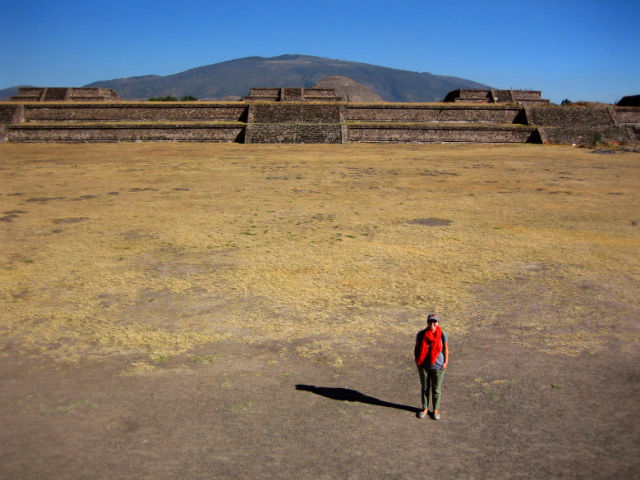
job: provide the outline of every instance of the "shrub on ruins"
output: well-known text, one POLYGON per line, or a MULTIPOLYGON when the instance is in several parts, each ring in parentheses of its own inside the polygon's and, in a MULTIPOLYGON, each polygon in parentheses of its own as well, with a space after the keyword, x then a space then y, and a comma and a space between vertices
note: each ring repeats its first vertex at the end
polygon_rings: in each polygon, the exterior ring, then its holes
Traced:
POLYGON ((602 142, 602 136, 600 132, 593 130, 589 132, 588 137, 588 144, 592 146, 596 146, 602 142))
POLYGON ((195 97, 190 95, 186 96, 183 96, 181 99, 181 101, 195 101, 199 100, 195 97))
POLYGON ((167 96, 163 97, 152 97, 148 100, 151 101, 175 101, 179 100, 175 97, 173 96, 167 96))
POLYGON ((563 101, 562 99, 561 105, 564 106, 571 105, 573 102, 567 98, 566 97, 563 101))

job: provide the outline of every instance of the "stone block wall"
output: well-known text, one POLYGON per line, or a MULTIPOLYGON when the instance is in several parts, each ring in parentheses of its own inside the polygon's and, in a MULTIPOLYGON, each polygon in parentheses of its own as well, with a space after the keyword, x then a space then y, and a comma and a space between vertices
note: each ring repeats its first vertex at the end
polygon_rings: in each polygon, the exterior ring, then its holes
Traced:
POLYGON ((342 127, 338 124, 291 124, 274 123, 270 124, 247 124, 244 141, 246 143, 285 143, 308 144, 339 143, 343 143, 342 127))
POLYGON ((66 103, 54 104, 24 104, 24 120, 28 122, 64 122, 71 121, 75 122, 110 121, 245 121, 246 105, 238 103, 220 104, 174 103, 165 102, 161 103, 143 102, 138 103, 125 102, 109 104, 70 104, 66 103))
POLYGON ((283 101, 302 101, 303 97, 302 88, 283 88, 281 91, 281 95, 280 100, 283 101))
POLYGON ((106 88, 80 87, 20 87, 18 96, 11 97, 11 101, 32 102, 45 101, 49 102, 68 101, 113 101, 122 100, 114 90, 106 88))
POLYGON ((36 101, 40 101, 43 91, 43 89, 38 87, 19 87, 19 95, 10 99, 13 101, 21 101, 25 102, 36 101))
POLYGON ((267 101, 280 101, 280 88, 262 87, 257 87, 255 88, 250 88, 250 92, 248 97, 246 97, 246 100, 267 101))
POLYGON ((41 99, 41 101, 63 101, 68 100, 68 96, 69 90, 68 88, 46 88, 44 92, 44 98, 41 99))
POLYGON ((624 142, 640 140, 640 107, 544 107, 486 104, 482 105, 440 104, 365 104, 286 102, 171 102, 53 103, 0 103, 0 141, 19 142, 64 142, 179 141, 268 143, 427 142, 512 142, 591 143, 594 138, 624 142))
POLYGON ((304 100, 309 101, 335 101, 339 100, 336 94, 335 89, 331 88, 306 88, 303 90, 304 100))
POLYGON ((614 127, 603 127, 595 126, 591 127, 585 126, 562 126, 560 127, 540 127, 539 129, 541 140, 545 143, 564 144, 590 145, 598 141, 614 141, 624 143, 631 141, 636 141, 635 135, 632 128, 614 127))
POLYGON ((614 116, 617 124, 621 125, 640 125, 640 107, 614 107, 614 116))
POLYGON ((472 106, 442 105, 378 104, 370 105, 346 105, 346 121, 369 121, 378 122, 382 121, 397 122, 476 122, 499 123, 516 123, 521 111, 521 107, 472 106))
POLYGON ((478 89, 462 89, 449 92, 444 100, 445 102, 466 103, 516 103, 528 105, 543 104, 548 104, 549 100, 541 98, 541 91, 529 90, 504 90, 492 89, 488 90, 478 89))
POLYGON ((525 107, 527 119, 530 125, 537 125, 555 127, 567 127, 577 125, 586 126, 612 126, 616 123, 608 107, 586 107, 562 106, 558 107, 550 106, 546 107, 525 107))
POLYGON ((636 141, 633 129, 627 127, 637 123, 639 119, 636 115, 640 116, 640 109, 636 112, 631 111, 618 113, 611 107, 585 106, 548 106, 546 107, 526 107, 525 112, 529 124, 539 126, 541 140, 546 143, 567 144, 592 144, 597 141, 614 141, 624 143, 636 141))
POLYGON ((291 104, 285 103, 253 103, 248 105, 247 123, 333 123, 338 124, 344 122, 344 107, 338 104, 315 104, 295 103, 291 104))
POLYGON ((403 143, 498 143, 513 143, 540 142, 536 128, 517 126, 511 127, 489 126, 466 126, 462 125, 452 126, 404 125, 361 125, 348 125, 348 142, 403 143))
POLYGON ((19 116, 19 111, 23 110, 23 106, 18 104, 4 104, 0 106, 0 125, 5 124, 19 123, 23 120, 15 117, 19 116))
POLYGON ((146 124, 134 125, 128 124, 94 125, 90 126, 69 124, 61 125, 33 125, 23 124, 5 126, 6 141, 22 143, 42 143, 53 142, 58 143, 111 142, 155 141, 206 142, 242 142, 244 137, 244 126, 240 125, 182 124, 146 124))
POLYGON ((465 102, 472 103, 479 102, 488 103, 492 101, 491 92, 490 90, 473 90, 461 89, 450 92, 445 98, 444 102, 465 102))
POLYGON ((105 88, 75 87, 70 89, 69 96, 69 100, 81 102, 84 101, 104 101, 108 100, 112 101, 117 100, 122 100, 114 90, 105 88))
POLYGON ((260 87, 258 88, 250 88, 250 94, 243 100, 250 101, 294 102, 309 101, 339 101, 334 88, 302 88, 296 87, 286 88, 260 87))
POLYGON ((510 90, 512 97, 514 101, 537 101, 541 100, 541 91, 529 90, 510 90))
POLYGON ((513 98, 510 91, 508 90, 495 90, 495 89, 491 91, 494 102, 501 103, 511 103, 513 102, 513 98))

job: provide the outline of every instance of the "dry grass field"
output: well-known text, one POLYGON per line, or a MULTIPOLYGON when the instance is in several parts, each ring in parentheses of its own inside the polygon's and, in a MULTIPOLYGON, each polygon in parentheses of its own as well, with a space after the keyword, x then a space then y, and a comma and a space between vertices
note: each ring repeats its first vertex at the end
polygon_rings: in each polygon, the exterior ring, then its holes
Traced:
POLYGON ((638 434, 628 429, 638 409, 640 314, 640 153, 598 154, 586 149, 532 145, 206 145, 141 143, 96 145, 0 145, 0 353, 5 377, 0 416, 14 431, 2 437, 0 477, 19 478, 49 478, 334 478, 414 478, 417 457, 397 442, 427 440, 435 428, 399 411, 406 402, 417 407, 419 384, 411 361, 412 341, 429 311, 438 311, 452 340, 452 365, 445 384, 445 407, 459 420, 437 424, 448 450, 438 472, 472 478, 549 478, 563 476, 617 477, 637 469, 638 434), (553 418, 535 419, 539 399, 564 394, 563 434, 555 438, 553 418), (295 391, 292 384, 313 382, 360 388, 363 398, 295 391), (166 399, 185 394, 161 420, 143 416, 155 408, 146 393, 164 389, 166 399), (612 414, 579 431, 571 411, 588 405, 612 414), (609 375, 619 380, 617 405, 602 405, 609 375), (306 436, 306 422, 316 414, 326 421, 316 428, 324 443, 306 436), (481 445, 495 445, 504 457, 497 466, 481 445), (599 365, 605 368, 615 358, 615 371, 579 378, 599 365), (615 435, 616 451, 608 451, 596 435, 615 435), (270 437, 285 425, 289 429, 281 446, 270 437), (481 414, 489 403, 495 424, 486 425, 481 414), (259 399, 266 391, 280 392, 276 403, 259 399), (250 422, 251 435, 237 433, 238 422, 250 422), (541 460, 552 446, 556 457, 550 464, 541 460), (366 447, 370 455, 350 451, 354 443, 366 447), (555 365, 552 377, 539 372, 543 365, 555 365), (167 464, 172 452, 194 445, 167 464), (609 463, 592 463, 605 452, 609 463), (55 447, 58 436, 71 438, 55 447))

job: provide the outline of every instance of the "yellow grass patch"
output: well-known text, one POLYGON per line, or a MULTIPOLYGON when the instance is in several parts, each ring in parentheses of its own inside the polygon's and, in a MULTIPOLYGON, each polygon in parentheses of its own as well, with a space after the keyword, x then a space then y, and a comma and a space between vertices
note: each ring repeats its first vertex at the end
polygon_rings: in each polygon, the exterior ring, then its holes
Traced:
MULTIPOLYGON (((481 305, 484 319, 497 319, 520 306, 479 298, 478 287, 513 283, 509 299, 531 296, 530 283, 519 285, 518 277, 532 278, 544 289, 542 319, 548 322, 544 343, 532 329, 513 335, 519 342, 567 354, 599 346, 583 320, 600 295, 618 303, 615 334, 624 341, 637 340, 637 328, 624 315, 640 309, 640 193, 640 156, 636 154, 594 155, 587 150, 564 147, 452 145, 204 145, 200 144, 16 145, 0 145, 0 277, 3 311, 0 323, 4 352, 39 352, 67 360, 141 352, 149 356, 182 353, 196 346, 224 339, 248 342, 309 340, 298 352, 311 357, 338 344, 356 348, 361 338, 415 333, 430 310, 443 313, 449 333, 463 334, 473 326, 472 310, 481 305), (596 293, 568 288, 568 283, 599 286, 596 293)), ((327 361, 340 365, 340 356, 329 356, 327 361)))

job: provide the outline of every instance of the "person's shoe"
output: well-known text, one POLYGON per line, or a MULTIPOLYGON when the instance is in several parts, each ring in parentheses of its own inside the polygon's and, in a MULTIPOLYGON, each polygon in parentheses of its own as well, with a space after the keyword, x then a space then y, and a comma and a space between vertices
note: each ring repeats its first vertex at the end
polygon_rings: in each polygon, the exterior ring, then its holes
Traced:
POLYGON ((418 414, 418 418, 423 419, 427 416, 427 410, 425 409, 426 410, 421 410, 418 414))
POLYGON ((433 419, 436 420, 440 420, 440 414, 435 412, 435 410, 433 414, 433 419))

